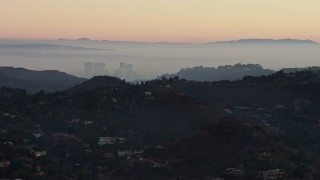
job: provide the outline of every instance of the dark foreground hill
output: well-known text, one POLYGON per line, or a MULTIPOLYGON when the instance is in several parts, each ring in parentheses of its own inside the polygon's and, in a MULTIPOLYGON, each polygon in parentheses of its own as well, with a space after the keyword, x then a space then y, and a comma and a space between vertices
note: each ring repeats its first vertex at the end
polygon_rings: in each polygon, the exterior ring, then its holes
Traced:
POLYGON ((71 92, 79 91, 84 90, 90 91, 94 90, 98 88, 113 87, 118 87, 122 85, 125 85, 125 82, 122 80, 116 77, 106 76, 96 76, 91 79, 84 82, 69 89, 68 91, 71 92))
POLYGON ((315 160, 306 167, 297 165, 297 159, 301 158, 300 160, 305 161, 308 157, 291 146, 264 131, 258 126, 254 126, 246 121, 242 121, 233 117, 223 117, 217 122, 205 128, 197 134, 190 136, 181 137, 166 144, 163 148, 159 146, 148 150, 142 160, 134 160, 126 165, 110 173, 109 178, 114 179, 212 179, 237 179, 241 180, 256 179, 294 179, 294 177, 305 177, 312 176, 307 168, 318 168, 315 160))
POLYGON ((43 90, 47 92, 51 92, 64 90, 82 82, 86 79, 76 77, 65 73, 53 70, 39 71, 34 71, 22 68, 4 67, 0 67, 0 87, 4 87, 19 88, 24 89, 31 93, 37 92, 43 90))
MULTIPOLYGON (((96 82, 90 88, 64 92, 27 94, 23 90, 6 88, 0 89, 0 125, 1 129, 0 160, 0 178, 45 179, 174 179, 274 179, 319 179, 319 153, 309 144, 303 144, 304 140, 313 144, 319 135, 314 136, 306 131, 306 127, 313 127, 314 133, 318 127, 315 121, 295 121, 294 116, 305 115, 304 108, 311 109, 314 114, 320 106, 303 100, 297 101, 297 112, 283 112, 286 100, 295 97, 290 95, 299 94, 293 86, 288 86, 286 90, 287 97, 275 88, 286 83, 283 73, 261 78, 251 77, 239 82, 218 82, 214 83, 187 81, 174 78, 149 81, 134 85, 111 79, 111 82, 120 82, 119 86, 110 82, 108 77, 95 78, 87 83, 96 82), (294 129, 301 139, 293 139, 289 130, 283 132, 283 123, 294 129), (261 103, 259 108, 244 106, 249 96, 252 102, 261 103), (281 101, 283 105, 276 109, 271 108, 273 101, 270 97, 278 97, 277 106, 281 101), (269 87, 270 91, 260 92, 258 83, 269 87), (258 115, 252 109, 262 113, 261 121, 252 118, 258 115), (244 88, 236 94, 237 87, 244 88), (260 101, 265 97, 271 101, 260 101), (278 118, 284 116, 290 121, 278 118), (268 94, 261 97, 261 93, 268 94)), ((292 81, 299 84, 309 79, 312 85, 317 77, 309 74, 301 77, 290 76, 292 81)), ((320 91, 308 91, 310 97, 320 91)))

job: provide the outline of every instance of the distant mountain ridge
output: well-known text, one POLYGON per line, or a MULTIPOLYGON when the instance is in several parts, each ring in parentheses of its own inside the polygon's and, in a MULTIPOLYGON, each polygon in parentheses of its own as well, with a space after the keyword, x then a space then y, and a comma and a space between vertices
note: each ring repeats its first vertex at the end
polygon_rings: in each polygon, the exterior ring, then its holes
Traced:
MULTIPOLYGON (((309 39, 295 39, 291 38, 281 39, 273 39, 253 38, 248 38, 246 39, 237 39, 233 40, 217 41, 209 42, 205 43, 198 43, 201 44, 220 44, 239 43, 263 43, 263 44, 267 43, 274 44, 272 43, 281 44, 292 44, 290 43, 297 44, 320 44, 316 42, 309 39)), ((86 41, 114 43, 129 43, 144 44, 142 43, 149 44, 194 44, 191 42, 176 42, 162 41, 153 42, 133 41, 120 41, 100 40, 94 40, 87 38, 81 38, 74 40, 70 40, 61 38, 57 40, 68 41, 86 41)))
POLYGON ((49 92, 60 91, 71 87, 77 84, 80 84, 87 79, 80 78, 55 70, 35 71, 22 68, 6 67, 0 67, 0 87, 4 87, 19 88, 27 90, 29 92, 36 92, 42 90, 49 92))
POLYGON ((0 43, 0 49, 27 49, 38 48, 45 49, 43 48, 50 49, 57 49, 74 50, 80 50, 78 51, 87 50, 93 50, 98 51, 105 50, 109 50, 111 49, 106 49, 90 48, 74 46, 66 45, 61 45, 42 43, 10 43, 6 44, 0 43))
POLYGON ((256 76, 269 75, 273 73, 274 73, 274 71, 269 69, 264 69, 261 65, 257 64, 241 64, 239 63, 234 65, 230 65, 220 66, 216 68, 214 67, 202 67, 202 66, 190 68, 186 68, 182 69, 176 73, 174 74, 165 74, 161 76, 167 78, 177 76, 181 78, 189 80, 204 81, 211 81, 230 80, 234 80, 241 79, 245 76, 256 76))
POLYGON ((227 41, 221 41, 215 42, 213 43, 222 44, 314 44, 319 44, 316 42, 308 39, 304 40, 297 39, 293 39, 287 38, 289 39, 243 39, 227 41))

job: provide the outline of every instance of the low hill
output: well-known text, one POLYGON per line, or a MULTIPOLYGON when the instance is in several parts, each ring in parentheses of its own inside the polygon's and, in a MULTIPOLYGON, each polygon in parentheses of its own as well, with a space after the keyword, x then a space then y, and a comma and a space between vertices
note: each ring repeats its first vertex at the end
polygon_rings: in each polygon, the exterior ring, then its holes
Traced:
POLYGON ((97 89, 95 88, 112 87, 117 87, 121 85, 121 84, 125 84, 124 81, 116 77, 106 76, 96 76, 91 79, 84 82, 69 89, 68 91, 71 92, 82 90, 87 90, 91 91, 97 89))
POLYGON ((190 68, 182 69, 178 72, 175 74, 168 74, 162 75, 162 76, 167 78, 177 76, 181 78, 189 80, 204 81, 209 81, 230 80, 234 80, 241 79, 245 76, 256 76, 269 75, 273 73, 274 73, 274 71, 269 69, 264 69, 261 65, 257 64, 242 64, 238 63, 240 64, 230 65, 220 66, 216 68, 214 67, 202 67, 202 66, 190 68))
POLYGON ((71 87, 77 84, 82 83, 86 79, 76 77, 62 72, 53 70, 37 71, 30 70, 22 68, 6 67, 0 67, 0 87, 4 87, 19 88, 24 89, 31 93, 36 92, 43 90, 49 92, 60 91, 71 87))

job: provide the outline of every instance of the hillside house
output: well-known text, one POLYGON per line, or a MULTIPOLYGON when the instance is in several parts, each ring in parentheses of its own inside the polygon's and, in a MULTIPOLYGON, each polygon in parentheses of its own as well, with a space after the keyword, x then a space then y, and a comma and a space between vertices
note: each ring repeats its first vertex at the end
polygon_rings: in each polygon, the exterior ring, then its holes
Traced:
POLYGON ((6 134, 8 131, 6 129, 2 128, 0 131, 2 134, 6 134))
POLYGON ((266 151, 262 149, 258 150, 258 157, 261 159, 266 159, 271 157, 273 155, 271 153, 266 151))
POLYGON ((284 174, 284 171, 280 169, 275 169, 273 170, 259 171, 259 175, 265 180, 275 179, 279 179, 283 178, 284 174))
POLYGON ((35 153, 34 151, 34 156, 37 157, 41 157, 46 155, 48 153, 45 151, 36 151, 35 153))
POLYGON ((76 119, 72 119, 71 122, 74 123, 79 123, 80 121, 80 119, 78 118, 74 118, 76 119))
POLYGON ((127 150, 119 151, 119 149, 117 153, 119 157, 132 157, 134 153, 132 150, 127 150))
POLYGON ((118 143, 122 144, 126 143, 126 138, 118 137, 100 137, 98 141, 98 143, 100 146, 108 144, 109 145, 118 143))
POLYGON ((150 92, 145 92, 145 94, 144 92, 145 96, 151 96, 153 94, 150 92))
POLYGON ((231 114, 234 113, 230 110, 232 109, 227 108, 223 110, 225 111, 223 112, 229 113, 227 114, 231 114))
POLYGON ((13 142, 9 141, 11 142, 5 142, 2 144, 6 145, 13 146, 13 142))
POLYGON ((152 161, 153 163, 153 168, 165 168, 169 167, 169 162, 167 161, 162 162, 158 162, 152 161))
POLYGON ((9 113, 4 113, 2 114, 5 118, 6 117, 10 119, 13 119, 17 116, 9 113))
POLYGON ((39 138, 43 135, 40 133, 33 133, 33 135, 35 138, 39 138))
POLYGON ((139 155, 143 154, 144 150, 135 150, 134 153, 134 155, 139 155))
POLYGON ((207 180, 224 180, 224 178, 220 177, 211 177, 207 178, 207 180))
POLYGON ((224 173, 228 175, 232 175, 236 176, 240 175, 244 175, 246 173, 242 170, 241 170, 234 168, 229 168, 225 169, 224 173))
POLYGON ((92 120, 90 121, 84 121, 84 125, 91 125, 95 122, 92 120))
POLYGON ((0 161, 0 168, 5 168, 10 166, 11 162, 12 161, 7 160, 4 160, 0 161))

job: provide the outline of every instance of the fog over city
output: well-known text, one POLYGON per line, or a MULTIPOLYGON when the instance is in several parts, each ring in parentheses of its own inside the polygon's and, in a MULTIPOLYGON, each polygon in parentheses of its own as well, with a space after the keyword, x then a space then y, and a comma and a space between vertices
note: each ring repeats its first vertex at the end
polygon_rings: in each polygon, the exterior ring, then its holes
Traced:
POLYGON ((174 73, 178 71, 182 68, 198 66, 211 67, 216 67, 220 65, 224 65, 240 63, 247 63, 260 64, 265 68, 276 70, 286 67, 295 67, 318 66, 320 57, 320 45, 312 41, 287 39, 281 40, 255 39, 248 39, 236 41, 229 41, 197 44, 187 43, 175 43, 157 42, 153 43, 118 41, 97 41, 84 38, 76 40, 67 40, 63 39, 55 40, 0 40, 0 66, 7 66, 22 67, 34 70, 58 70, 72 74, 81 77, 89 78, 96 75, 108 75, 117 76, 128 80, 143 79, 152 79, 166 73, 174 73), (85 70, 85 63, 91 63, 92 66, 99 67, 97 71, 93 70, 85 70), (129 71, 124 69, 128 66, 129 71))

